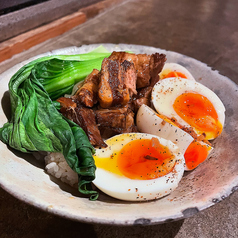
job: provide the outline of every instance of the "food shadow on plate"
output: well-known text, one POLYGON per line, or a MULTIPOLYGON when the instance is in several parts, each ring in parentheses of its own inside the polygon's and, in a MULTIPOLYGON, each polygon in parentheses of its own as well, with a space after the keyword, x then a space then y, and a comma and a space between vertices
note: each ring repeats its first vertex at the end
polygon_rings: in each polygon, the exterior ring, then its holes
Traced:
MULTIPOLYGON (((99 193, 99 196, 97 200, 98 202, 112 204, 140 204, 145 203, 158 201, 161 199, 165 198, 167 196, 158 199, 147 201, 125 201, 114 198, 108 195, 101 191, 95 186, 92 183, 92 188, 99 193)), ((76 186, 74 187, 70 186, 69 184, 65 183, 58 178, 54 177, 55 176, 48 174, 45 170, 45 172, 49 177, 49 179, 57 185, 63 191, 70 194, 75 197, 81 199, 89 199, 90 196, 88 195, 81 194, 78 190, 76 186)))
MULTIPOLYGON (((49 177, 50 180, 54 183, 63 191, 70 194, 75 197, 81 199, 89 199, 90 196, 89 195, 85 195, 79 192, 76 186, 75 187, 68 185, 70 184, 65 183, 58 178, 54 177, 55 176, 48 174, 45 170, 45 172, 49 177)), ((105 194, 98 189, 93 185, 92 185, 94 190, 98 192, 99 193, 99 197, 97 200, 102 202, 113 203, 125 203, 121 201, 120 201, 109 196, 105 194)))
POLYGON ((9 146, 7 146, 8 150, 9 150, 16 156, 20 159, 27 161, 29 163, 34 166, 38 168, 43 169, 45 168, 44 156, 36 152, 32 153, 25 153, 12 148, 9 146))
MULTIPOLYGON (((65 183, 58 178, 54 177, 55 176, 48 174, 45 170, 45 172, 49 177, 49 179, 57 185, 63 191, 70 194, 75 197, 82 199, 89 199, 89 195, 85 195, 79 192, 76 186, 75 187, 68 185, 70 184, 65 183)), ((99 194, 97 201, 109 203, 113 203, 122 204, 129 203, 131 202, 121 201, 119 200, 111 197, 102 192, 93 185, 93 190, 97 191, 99 194)))
POLYGON ((9 91, 6 91, 3 96, 1 101, 1 105, 4 113, 8 121, 9 119, 10 121, 11 114, 11 110, 10 95, 9 91))

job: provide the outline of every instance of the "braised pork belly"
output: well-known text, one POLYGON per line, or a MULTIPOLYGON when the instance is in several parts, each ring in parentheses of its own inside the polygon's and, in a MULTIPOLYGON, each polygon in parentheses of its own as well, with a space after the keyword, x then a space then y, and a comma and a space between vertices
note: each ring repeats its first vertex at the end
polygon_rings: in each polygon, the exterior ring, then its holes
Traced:
POLYGON ((101 74, 98 93, 100 106, 103 108, 109 108, 115 106, 123 106, 128 103, 130 99, 130 95, 136 93, 136 72, 133 64, 128 61, 123 61, 122 63, 118 60, 112 60, 105 58, 102 63, 101 74))
POLYGON ((140 106, 143 104, 150 106, 151 102, 151 96, 152 88, 159 79, 159 74, 163 67, 167 57, 163 54, 156 53, 151 55, 143 54, 133 54, 125 52, 113 52, 109 57, 104 59, 100 71, 94 69, 86 78, 83 84, 79 88, 75 95, 70 98, 61 98, 57 100, 61 103, 60 112, 67 118, 78 124, 86 133, 92 145, 103 147, 107 146, 104 142, 101 135, 105 130, 116 134, 123 133, 136 132, 135 115, 140 106))
POLYGON ((150 77, 151 75, 150 86, 152 87, 158 82, 160 78, 159 79, 159 74, 162 70, 166 61, 166 56, 167 55, 163 54, 156 53, 151 55, 150 64, 150 77))
POLYGON ((86 78, 82 87, 79 88, 79 89, 73 97, 74 99, 75 100, 87 107, 93 107, 98 101, 98 88, 99 84, 100 72, 96 69, 94 69, 86 78))
POLYGON ((106 130, 107 132, 110 131, 117 134, 124 133, 137 132, 136 127, 134 123, 134 113, 130 109, 128 106, 126 106, 122 108, 100 109, 95 111, 96 115, 96 120, 100 129, 100 131, 102 131, 106 130))
POLYGON ((166 60, 166 55, 157 53, 151 55, 143 54, 133 54, 125 52, 114 52, 110 55, 109 59, 114 60, 118 60, 119 62, 128 61, 134 64, 136 71, 137 76, 136 83, 136 89, 143 88, 151 85, 151 83, 155 83, 156 79, 158 82, 158 75, 161 71, 163 67, 166 60))
POLYGON ((95 146, 107 147, 102 138, 98 127, 96 123, 95 113, 92 109, 84 107, 81 105, 77 104, 72 100, 74 99, 62 97, 57 100, 61 105, 60 113, 61 111, 62 115, 71 120, 77 124, 84 130, 88 137, 91 144, 95 146))
POLYGON ((151 94, 153 87, 149 86, 138 90, 138 94, 133 97, 132 98, 130 103, 130 107, 135 113, 139 110, 140 106, 144 104, 148 106, 151 106, 151 94))

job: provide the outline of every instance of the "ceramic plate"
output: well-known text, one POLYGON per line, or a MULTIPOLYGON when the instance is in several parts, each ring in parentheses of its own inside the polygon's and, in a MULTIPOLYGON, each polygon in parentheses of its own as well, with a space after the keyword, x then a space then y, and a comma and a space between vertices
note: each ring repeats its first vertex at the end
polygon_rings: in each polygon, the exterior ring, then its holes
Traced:
MULTIPOLYGON (((173 62, 178 63, 184 66, 192 73, 196 80, 207 86, 217 94, 223 102, 226 108, 226 117, 225 126, 221 136, 212 143, 215 148, 206 161, 193 171, 185 174, 177 189, 169 195, 161 199, 148 202, 125 202, 114 199, 104 194, 100 193, 100 198, 96 201, 89 201, 88 198, 83 197, 74 189, 64 184, 47 174, 44 169, 44 162, 29 154, 24 154, 9 148, 4 144, 0 142, 0 149, 1 153, 0 162, 0 183, 3 188, 11 194, 19 199, 44 210, 67 218, 77 220, 83 222, 124 225, 141 224, 156 224, 188 217, 193 215, 198 212, 215 204, 228 196, 238 188, 238 159, 237 161, 238 148, 237 144, 238 140, 238 86, 228 78, 221 75, 203 63, 189 57, 173 52, 145 46, 128 45, 122 44, 117 45, 109 44, 103 45, 110 51, 129 50, 136 53, 146 53, 151 54, 155 52, 164 53, 167 55, 167 62, 173 62)), ((61 49, 32 58, 15 66, 4 73, 0 77, 1 82, 0 95, 1 100, 0 115, 0 127, 6 122, 10 107, 8 91, 8 83, 12 75, 21 67, 28 62, 34 59, 45 55, 60 54, 72 54, 88 52, 99 45, 86 45, 78 48, 73 47, 61 49)))

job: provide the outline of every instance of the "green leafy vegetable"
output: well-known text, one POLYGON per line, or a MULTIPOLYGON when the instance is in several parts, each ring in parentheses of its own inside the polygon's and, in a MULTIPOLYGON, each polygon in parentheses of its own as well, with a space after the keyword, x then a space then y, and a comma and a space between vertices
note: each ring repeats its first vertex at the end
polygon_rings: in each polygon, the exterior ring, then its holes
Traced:
POLYGON ((91 182, 95 177, 95 169, 96 169, 92 155, 94 149, 91 145, 85 132, 77 125, 71 121, 63 117, 58 111, 58 102, 51 101, 73 89, 74 84, 82 80, 95 68, 100 69, 103 58, 108 57, 109 53, 103 53, 94 51, 87 54, 68 56, 50 56, 41 58, 31 62, 20 69, 11 79, 9 83, 9 88, 11 103, 11 119, 0 130, 0 139, 11 147, 24 152, 42 151, 53 152, 62 152, 69 166, 79 175, 79 181, 78 188, 81 193, 85 194, 89 194, 91 199, 97 199, 98 193, 91 188, 91 182))
POLYGON ((101 58, 92 59, 85 61, 79 61, 55 59, 51 59, 47 61, 40 62, 35 65, 31 72, 32 76, 40 81, 48 93, 52 100, 54 100, 65 94, 70 94, 72 90, 74 85, 85 78, 92 70, 94 68, 100 69, 103 58, 99 57, 101 58))

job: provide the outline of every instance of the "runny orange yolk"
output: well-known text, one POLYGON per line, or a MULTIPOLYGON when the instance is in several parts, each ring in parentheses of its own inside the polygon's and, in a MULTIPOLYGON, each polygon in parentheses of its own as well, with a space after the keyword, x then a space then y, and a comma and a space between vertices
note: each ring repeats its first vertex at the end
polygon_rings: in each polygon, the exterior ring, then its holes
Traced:
POLYGON ((170 72, 167 74, 162 77, 164 78, 179 77, 183 78, 187 78, 184 74, 180 72, 179 72, 174 71, 170 72))
POLYGON ((184 93, 179 96, 178 96, 174 102, 173 107, 176 113, 185 121, 191 126, 196 129, 196 130, 206 134, 208 133, 213 136, 213 138, 217 137, 221 132, 222 130, 222 126, 220 122, 218 120, 218 116, 216 111, 212 103, 204 96, 200 94, 196 93, 184 93))
POLYGON ((189 146, 186 151, 184 155, 185 161, 188 168, 189 169, 193 169, 195 168, 207 158, 209 151, 212 148, 205 145, 200 144, 199 142, 193 141, 189 146))
POLYGON ((176 162, 173 155, 171 153, 168 148, 160 144, 159 140, 156 137, 151 139, 140 139, 132 141, 124 146, 121 150, 118 156, 117 163, 119 170, 127 177, 131 179, 136 179, 145 180, 154 179, 163 176, 172 171, 173 168, 176 162))

